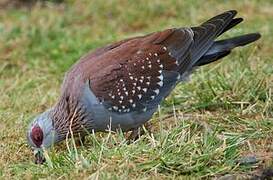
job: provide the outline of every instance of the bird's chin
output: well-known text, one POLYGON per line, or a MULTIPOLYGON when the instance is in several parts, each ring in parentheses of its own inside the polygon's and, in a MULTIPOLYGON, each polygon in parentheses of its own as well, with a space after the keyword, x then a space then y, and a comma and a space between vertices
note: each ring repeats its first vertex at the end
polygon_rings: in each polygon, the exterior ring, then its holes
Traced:
POLYGON ((41 149, 36 149, 34 150, 35 162, 34 160, 35 164, 43 164, 46 160, 43 154, 43 150, 41 149))

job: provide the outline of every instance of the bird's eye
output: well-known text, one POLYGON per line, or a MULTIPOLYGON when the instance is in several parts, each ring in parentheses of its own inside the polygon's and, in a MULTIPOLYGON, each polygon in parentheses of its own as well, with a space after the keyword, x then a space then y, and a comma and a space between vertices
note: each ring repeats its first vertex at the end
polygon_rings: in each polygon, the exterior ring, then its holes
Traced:
POLYGON ((41 128, 37 125, 33 127, 32 130, 31 134, 31 138, 34 144, 38 147, 40 147, 42 145, 43 137, 43 132, 41 128))

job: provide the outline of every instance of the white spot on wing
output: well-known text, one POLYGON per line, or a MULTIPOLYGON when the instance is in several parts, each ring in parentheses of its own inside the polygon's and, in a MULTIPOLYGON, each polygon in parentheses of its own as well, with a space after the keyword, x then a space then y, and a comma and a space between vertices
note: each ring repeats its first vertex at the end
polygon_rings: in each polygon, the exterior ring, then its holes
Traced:
POLYGON ((113 106, 113 109, 116 110, 119 108, 117 106, 113 106))
POLYGON ((163 78, 163 75, 161 75, 158 77, 162 82, 163 78))
POLYGON ((161 79, 161 81, 157 83, 161 88, 163 85, 163 81, 161 79))
POLYGON ((180 74, 178 74, 177 79, 178 81, 180 78, 180 74))
POLYGON ((153 91, 156 93, 157 96, 159 93, 159 89, 157 89, 153 91))

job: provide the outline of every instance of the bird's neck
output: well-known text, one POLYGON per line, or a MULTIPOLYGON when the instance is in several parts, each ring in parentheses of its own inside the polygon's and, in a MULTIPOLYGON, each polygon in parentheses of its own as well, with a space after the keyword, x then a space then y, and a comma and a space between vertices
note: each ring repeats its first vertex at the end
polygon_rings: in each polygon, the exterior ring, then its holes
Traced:
POLYGON ((53 109, 52 114, 53 124, 56 131, 58 138, 59 136, 58 141, 60 141, 66 138, 67 136, 70 137, 72 133, 74 134, 83 133, 81 132, 85 130, 82 126, 83 119, 86 118, 85 110, 83 106, 79 103, 78 99, 72 97, 67 95, 62 95, 58 102, 53 109))

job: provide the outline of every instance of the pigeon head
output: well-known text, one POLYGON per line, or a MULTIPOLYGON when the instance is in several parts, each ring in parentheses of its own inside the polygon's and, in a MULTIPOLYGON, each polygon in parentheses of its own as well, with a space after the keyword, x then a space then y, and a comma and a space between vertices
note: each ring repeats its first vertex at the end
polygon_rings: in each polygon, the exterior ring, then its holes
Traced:
POLYGON ((31 146, 34 151, 35 159, 36 157, 35 163, 42 163, 44 162, 43 151, 44 148, 48 148, 56 142, 55 131, 53 127, 52 120, 50 115, 51 110, 49 110, 37 116, 31 124, 28 130, 27 137, 29 145, 31 146))

